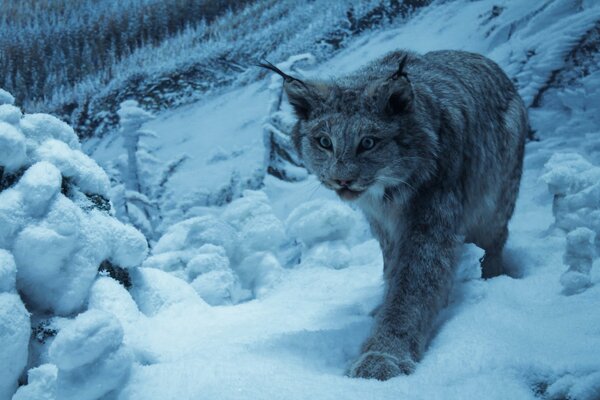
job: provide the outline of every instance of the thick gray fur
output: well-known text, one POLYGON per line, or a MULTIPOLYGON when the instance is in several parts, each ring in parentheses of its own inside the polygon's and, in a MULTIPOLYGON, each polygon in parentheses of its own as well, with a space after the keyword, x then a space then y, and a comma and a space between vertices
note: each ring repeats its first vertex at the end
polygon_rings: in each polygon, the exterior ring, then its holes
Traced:
POLYGON ((362 209, 380 243, 384 258, 385 295, 371 336, 363 345, 362 354, 349 370, 350 376, 385 380, 397 375, 411 373, 422 356, 432 332, 436 317, 447 302, 454 271, 456 247, 463 242, 472 242, 485 250, 482 266, 482 277, 489 278, 503 273, 502 251, 508 235, 507 224, 513 212, 519 186, 528 120, 523 102, 510 80, 495 63, 481 55, 459 51, 436 51, 421 55, 410 52, 392 52, 349 76, 325 81, 286 80, 285 91, 299 118, 293 133, 294 143, 307 168, 318 177, 323 184, 362 209))

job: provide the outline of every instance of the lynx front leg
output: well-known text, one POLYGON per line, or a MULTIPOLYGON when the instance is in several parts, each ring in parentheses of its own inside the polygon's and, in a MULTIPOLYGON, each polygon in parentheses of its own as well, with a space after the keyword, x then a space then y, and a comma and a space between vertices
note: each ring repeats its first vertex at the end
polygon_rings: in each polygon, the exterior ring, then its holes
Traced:
POLYGON ((348 372, 350 376, 383 380, 402 374, 408 374, 413 371, 424 350, 432 330, 433 323, 439 311, 446 303, 452 280, 455 247, 458 243, 449 221, 432 218, 431 214, 420 221, 409 230, 402 241, 397 242, 400 250, 396 259, 396 265, 388 266, 385 271, 387 288, 383 304, 376 317, 376 323, 372 336, 363 344, 362 354, 348 372))

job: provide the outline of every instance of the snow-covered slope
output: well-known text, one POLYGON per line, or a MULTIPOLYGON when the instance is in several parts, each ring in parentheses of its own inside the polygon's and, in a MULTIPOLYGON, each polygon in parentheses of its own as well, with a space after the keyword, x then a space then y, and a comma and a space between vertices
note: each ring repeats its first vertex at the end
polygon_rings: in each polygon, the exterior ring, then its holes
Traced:
MULTIPOLYGON (((360 213, 341 204, 312 177, 292 184, 256 173, 265 167, 261 128, 269 102, 267 82, 259 82, 160 116, 145 126, 158 136, 144 139, 156 157, 166 163, 184 153, 190 157, 170 176, 161 203, 164 236, 157 241, 143 267, 132 271, 130 292, 106 276, 96 280, 90 290, 87 312, 96 312, 82 328, 111 314, 121 323, 124 346, 110 348, 114 355, 123 347, 130 349, 134 362, 129 379, 115 396, 120 399, 398 399, 600 399, 600 269, 598 241, 592 242, 594 232, 600 232, 600 202, 595 177, 600 166, 600 122, 596 114, 600 76, 597 66, 577 69, 574 49, 600 21, 600 3, 592 0, 440 2, 422 11, 400 28, 368 34, 308 74, 331 76, 349 72, 393 49, 406 48, 421 52, 448 47, 482 52, 498 62, 516 82, 530 110, 531 122, 539 141, 528 142, 523 180, 507 249, 512 274, 485 281, 479 279, 480 248, 465 246, 452 297, 429 348, 414 374, 381 382, 346 378, 344 373, 372 327, 371 310, 379 303, 383 290, 381 253, 360 213), (569 267, 589 279, 576 287, 563 275, 569 267), (574 72, 572 79, 559 79, 565 67, 574 72), (572 247, 563 263, 568 236, 572 247), (569 156, 550 156, 566 152, 577 153, 569 156), (586 228, 592 235, 577 233, 586 228)), ((84 145, 97 161, 111 171, 124 150, 117 134, 84 145)), ((54 342, 55 362, 60 368, 73 359, 61 344, 75 334, 63 327, 54 342)), ((56 374, 47 364, 29 373, 39 385, 56 374)), ((120 342, 118 329, 109 332, 107 342, 120 342)))

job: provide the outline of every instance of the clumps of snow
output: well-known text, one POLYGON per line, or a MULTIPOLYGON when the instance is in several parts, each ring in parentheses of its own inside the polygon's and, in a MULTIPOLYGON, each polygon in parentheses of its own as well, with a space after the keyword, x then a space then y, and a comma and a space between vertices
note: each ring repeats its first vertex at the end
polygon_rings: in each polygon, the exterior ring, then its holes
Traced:
MULTIPOLYGON (((91 308, 85 311, 101 263, 106 260, 122 268, 134 268, 141 264, 147 253, 147 244, 143 235, 135 229, 116 220, 110 213, 110 204, 106 198, 110 185, 107 175, 93 160, 83 153, 73 129, 55 117, 43 114, 23 115, 19 109, 8 103, 0 106, 0 244, 0 362, 3 368, 0 378, 0 398, 7 399, 15 392, 18 378, 29 361, 29 384, 20 389, 14 398, 98 399, 119 386, 127 375, 132 363, 132 351, 123 346, 123 330, 119 321, 111 312, 123 312, 121 304, 108 311, 91 308), (36 323, 36 332, 30 344, 32 318, 36 323), (36 368, 41 361, 50 363, 36 368), (68 318, 82 311, 74 320, 68 318)), ((106 305, 111 299, 102 299, 97 290, 91 306, 106 305)))
POLYGON ((57 167, 61 172, 63 176, 73 179, 74 183, 84 192, 89 193, 94 193, 107 197, 110 187, 110 182, 108 177, 101 167, 89 157, 80 151, 73 149, 64 142, 54 139, 47 139, 32 151, 34 159, 41 161, 48 161, 57 167))
POLYGON ((117 319, 111 314, 97 310, 90 310, 80 314, 66 327, 59 332, 49 349, 49 357, 60 370, 71 371, 98 360, 110 352, 117 350, 123 339, 123 330, 117 319))
POLYGON ((567 234, 567 241, 566 250, 563 260, 565 264, 569 266, 569 270, 562 275, 560 281, 566 294, 575 294, 583 291, 591 285, 591 281, 590 274, 593 262, 594 254, 594 248, 593 244, 596 233, 589 229, 584 227, 580 227, 575 229, 567 234))
POLYGON ((233 201, 218 212, 188 219, 170 227, 159 240, 153 250, 153 254, 144 262, 144 266, 161 269, 189 282, 201 297, 211 305, 234 304, 247 299, 252 296, 264 295, 278 279, 283 269, 279 258, 286 258, 279 254, 283 247, 291 241, 287 236, 283 222, 275 216, 265 192, 245 190, 242 197, 233 201))
POLYGON ((19 388, 18 390, 12 398, 12 400, 55 400, 57 393, 57 387, 58 368, 53 364, 43 364, 36 368, 33 368, 28 371, 28 384, 19 388))
POLYGON ((38 113, 39 114, 28 114, 24 115, 20 122, 20 127, 23 132, 30 142, 30 146, 34 147, 50 139, 54 139, 64 143, 74 150, 80 150, 81 146, 73 128, 66 123, 51 115, 38 113))
POLYGON ((7 170, 12 171, 19 169, 26 161, 26 155, 25 136, 13 126, 5 122, 0 122, 0 165, 4 166, 7 170))
POLYGON ((188 303, 202 306, 202 301, 192 287, 184 280, 156 268, 139 268, 131 272, 131 276, 132 282, 131 295, 138 305, 141 312, 148 316, 153 316, 166 309, 176 304, 188 303))
POLYGON ((10 105, 14 104, 15 99, 10 93, 5 90, 0 88, 0 105, 8 104, 10 105))
POLYGON ((567 242, 564 263, 570 267, 560 279, 566 294, 573 294, 581 292, 591 285, 590 272, 594 259, 600 255, 600 167, 595 166, 578 153, 555 153, 545 165, 545 172, 541 177, 548 185, 550 192, 554 195, 553 206, 553 212, 555 219, 555 226, 561 229, 567 233, 567 242))
POLYGON ((18 379, 27 362, 29 337, 31 329, 29 315, 15 289, 15 263, 9 252, 0 249, 0 365, 2 365, 2 373, 0 373, 0 399, 9 398, 16 389, 18 379))
POLYGON ((13 257, 11 253, 4 249, 0 249, 0 292, 9 292, 14 290, 16 286, 16 265, 13 257))
POLYGON ((276 252, 287 240, 284 226, 281 220, 275 216, 272 209, 267 196, 264 192, 258 191, 244 190, 242 198, 237 199, 230 203, 224 210, 221 217, 237 231, 239 244, 237 251, 239 260, 253 253, 261 251, 276 252))
POLYGON ((247 257, 237 266, 236 270, 245 286, 251 289, 254 297, 261 298, 280 281, 283 273, 283 269, 278 260, 271 252, 257 252, 247 257))
POLYGON ((352 228, 356 222, 355 213, 351 208, 340 202, 332 201, 315 200, 302 204, 292 211, 286 221, 287 228, 289 235, 300 240, 305 245, 309 247, 316 243, 325 241, 340 240, 347 238, 352 228))
POLYGON ((123 342, 123 329, 117 318, 113 314, 95 309, 90 309, 68 322, 58 333, 49 347, 47 357, 48 363, 29 371, 29 382, 15 394, 15 399, 40 398, 74 400, 95 400, 108 395, 123 384, 128 375, 133 363, 133 353, 123 342), (38 397, 26 397, 37 396, 42 390, 48 393, 38 397))
POLYGON ((0 121, 3 121, 13 125, 16 125, 22 117, 23 115, 20 109, 14 105, 8 104, 2 104, 0 107, 0 121))

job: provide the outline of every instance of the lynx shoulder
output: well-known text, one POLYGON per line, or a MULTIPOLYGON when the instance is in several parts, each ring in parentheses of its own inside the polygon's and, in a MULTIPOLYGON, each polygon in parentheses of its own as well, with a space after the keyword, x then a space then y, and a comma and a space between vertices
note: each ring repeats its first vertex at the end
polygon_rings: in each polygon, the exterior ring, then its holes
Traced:
POLYGON ((486 251, 482 266, 482 276, 489 279, 503 272, 502 251, 508 235, 507 224, 513 212, 519 186, 528 121, 525 107, 513 84, 497 64, 481 55, 459 51, 437 51, 421 55, 411 52, 399 51, 391 53, 350 75, 330 80, 299 80, 267 65, 285 78, 284 89, 299 119, 293 132, 294 145, 306 166, 327 188, 335 191, 342 200, 355 202, 363 210, 382 248, 386 289, 383 303, 378 310, 372 334, 363 346, 361 355, 348 371, 351 376, 384 380, 399 374, 411 372, 424 353, 436 315, 444 307, 451 285, 455 261, 455 247, 465 241, 474 243, 486 251))

